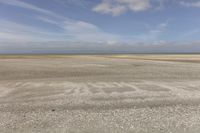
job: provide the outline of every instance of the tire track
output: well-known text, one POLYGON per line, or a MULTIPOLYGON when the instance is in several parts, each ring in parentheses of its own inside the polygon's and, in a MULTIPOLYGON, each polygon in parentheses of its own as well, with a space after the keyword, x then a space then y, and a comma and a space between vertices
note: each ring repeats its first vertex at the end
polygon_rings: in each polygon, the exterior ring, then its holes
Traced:
POLYGON ((119 102, 133 102, 137 101, 142 103, 151 101, 152 102, 157 101, 161 101, 165 100, 170 101, 170 99, 183 99, 188 100, 200 98, 200 94, 199 89, 200 84, 198 81, 184 82, 175 82, 171 83, 167 82, 152 82, 148 81, 138 82, 82 82, 69 82, 65 81, 59 82, 47 82, 43 81, 43 82, 38 81, 32 82, 25 82, 19 81, 21 82, 10 82, 2 83, 0 87, 0 99, 1 99, 0 103, 8 102, 24 102, 24 103, 32 101, 32 102, 37 103, 45 101, 48 103, 51 99, 58 100, 62 100, 64 103, 66 98, 72 98, 73 104, 77 105, 84 102, 93 105, 97 103, 97 105, 119 102))

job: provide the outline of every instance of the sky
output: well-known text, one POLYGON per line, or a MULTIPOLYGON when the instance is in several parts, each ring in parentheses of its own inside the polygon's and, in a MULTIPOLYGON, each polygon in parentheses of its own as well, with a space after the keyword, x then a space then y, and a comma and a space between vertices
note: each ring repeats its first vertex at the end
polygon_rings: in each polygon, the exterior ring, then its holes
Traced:
POLYGON ((21 53, 21 54, 28 53, 185 53, 200 52, 200 0, 0 0, 0 54, 21 53))

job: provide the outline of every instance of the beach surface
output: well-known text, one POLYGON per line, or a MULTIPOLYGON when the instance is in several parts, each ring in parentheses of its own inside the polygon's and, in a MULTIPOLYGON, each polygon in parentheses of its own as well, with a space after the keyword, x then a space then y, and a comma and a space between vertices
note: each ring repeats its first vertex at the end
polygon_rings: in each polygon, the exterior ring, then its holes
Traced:
POLYGON ((0 55, 0 132, 5 133, 15 132, 16 133, 63 133, 143 133, 199 133, 200 129, 200 55, 181 54, 179 55, 164 55, 141 54, 137 55, 0 55))

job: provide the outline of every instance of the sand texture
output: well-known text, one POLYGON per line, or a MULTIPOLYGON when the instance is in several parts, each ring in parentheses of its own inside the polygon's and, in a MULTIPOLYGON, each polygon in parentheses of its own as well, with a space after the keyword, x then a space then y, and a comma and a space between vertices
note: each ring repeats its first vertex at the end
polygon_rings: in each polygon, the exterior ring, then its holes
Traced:
POLYGON ((56 133, 54 132, 63 133, 200 133, 200 55, 45 55, 33 56, 19 55, 5 56, 0 56, 0 132, 4 133, 56 133))

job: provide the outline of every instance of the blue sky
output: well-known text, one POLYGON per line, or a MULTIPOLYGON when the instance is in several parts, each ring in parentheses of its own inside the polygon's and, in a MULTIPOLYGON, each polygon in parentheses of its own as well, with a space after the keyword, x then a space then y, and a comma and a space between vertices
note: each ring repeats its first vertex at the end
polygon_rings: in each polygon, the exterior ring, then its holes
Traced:
POLYGON ((117 52, 196 52, 200 51, 200 0, 0 0, 0 53, 74 53, 78 52, 82 53, 117 52))

